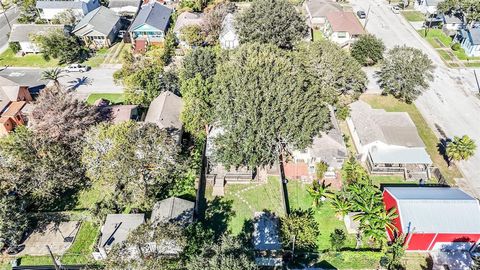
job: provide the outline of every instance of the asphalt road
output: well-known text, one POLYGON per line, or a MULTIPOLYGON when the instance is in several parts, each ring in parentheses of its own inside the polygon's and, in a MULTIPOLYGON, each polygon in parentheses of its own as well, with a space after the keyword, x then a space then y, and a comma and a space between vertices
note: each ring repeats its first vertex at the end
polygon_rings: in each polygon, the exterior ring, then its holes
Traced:
MULTIPOLYGON (((354 10, 362 9, 366 11, 370 8, 370 16, 366 27, 367 31, 374 34, 382 39, 388 48, 398 45, 405 45, 420 49, 430 57, 436 66, 434 79, 429 88, 415 103, 418 108, 438 137, 443 131, 449 138, 466 134, 474 139, 479 147, 474 157, 467 161, 460 162, 460 167, 466 179, 458 181, 460 186, 479 198, 480 194, 480 101, 477 95, 479 91, 473 69, 453 69, 447 68, 433 48, 417 34, 410 24, 399 14, 394 14, 387 3, 381 0, 356 0, 354 10)), ((480 68, 475 71, 480 77, 480 68)))
MULTIPOLYGON (((0 53, 4 51, 8 46, 8 35, 10 32, 10 28, 5 17, 4 11, 0 11, 0 53)), ((10 25, 14 23, 19 15, 19 9, 16 7, 15 7, 8 9, 6 12, 10 25)))

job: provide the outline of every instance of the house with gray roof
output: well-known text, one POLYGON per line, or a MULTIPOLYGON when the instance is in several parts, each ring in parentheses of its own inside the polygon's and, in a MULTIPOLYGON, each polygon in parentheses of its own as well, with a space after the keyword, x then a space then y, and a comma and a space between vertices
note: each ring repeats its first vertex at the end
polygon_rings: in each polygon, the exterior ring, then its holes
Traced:
POLYGON ((164 223, 173 222, 183 225, 187 225, 193 222, 194 215, 194 211, 195 203, 187 200, 175 197, 171 197, 157 202, 154 206, 152 211, 151 220, 152 224, 164 223))
POLYGON ((183 103, 182 98, 169 91, 164 91, 156 98, 151 102, 144 121, 148 123, 153 123, 157 125, 160 129, 165 129, 180 143, 183 127, 182 123, 180 119, 180 115, 183 108, 183 103))
POLYGON ((118 33, 121 29, 121 24, 120 17, 113 11, 103 6, 101 6, 84 16, 73 30, 72 33, 82 38, 89 47, 98 48, 111 46, 117 36, 118 33))
POLYGON ((179 40, 180 45, 184 46, 188 46, 189 44, 182 40, 181 37, 182 30, 186 27, 192 26, 196 26, 200 27, 203 24, 204 20, 204 14, 202 13, 182 12, 177 18, 175 22, 175 27, 174 25, 173 31, 179 40))
POLYGON ((163 5, 156 1, 154 1, 147 4, 143 5, 130 26, 128 30, 134 47, 136 51, 145 51, 148 45, 162 43, 170 23, 170 17, 173 11, 173 10, 163 5))
POLYGON ((374 109, 368 104, 362 101, 358 101, 350 104, 350 116, 347 120, 347 124, 357 151, 360 155, 362 161, 365 162, 370 173, 384 175, 400 175, 405 177, 405 179, 426 179, 430 178, 430 169, 432 162, 424 144, 418 133, 415 125, 409 116, 407 112, 387 112, 381 109, 374 109))
POLYGON ((456 35, 454 40, 459 43, 461 44, 461 46, 465 51, 468 56, 473 57, 480 57, 480 26, 477 26, 459 30, 456 35))
POLYGON ((305 10, 308 16, 308 22, 311 28, 322 28, 326 21, 327 14, 332 12, 343 11, 343 7, 334 1, 328 0, 306 0, 303 4, 305 10))
POLYGON ((36 0, 36 7, 39 11, 41 18, 49 21, 55 18, 59 14, 64 12, 70 9, 78 20, 100 6, 100 0, 36 0))
POLYGON ((108 3, 108 8, 115 12, 116 14, 120 16, 124 16, 129 18, 133 18, 140 8, 141 0, 109 0, 108 3))
POLYGON ((13 24, 9 39, 9 42, 16 42, 20 45, 22 53, 38 53, 41 51, 40 47, 35 44, 32 39, 33 35, 44 35, 52 31, 60 30, 62 31, 66 30, 64 25, 40 24, 13 24))
POLYGON ((466 20, 465 16, 461 13, 452 13, 450 14, 443 14, 439 15, 443 21, 443 25, 442 29, 446 34, 450 36, 454 36, 458 30, 463 29, 466 27, 466 20))

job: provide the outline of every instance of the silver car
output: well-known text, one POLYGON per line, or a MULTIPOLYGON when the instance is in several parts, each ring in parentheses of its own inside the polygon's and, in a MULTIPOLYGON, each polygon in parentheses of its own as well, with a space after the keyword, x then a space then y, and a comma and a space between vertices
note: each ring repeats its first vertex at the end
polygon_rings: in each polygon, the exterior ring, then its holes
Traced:
POLYGON ((86 72, 90 69, 88 68, 90 67, 82 65, 78 64, 72 64, 68 66, 65 69, 66 72, 86 72))

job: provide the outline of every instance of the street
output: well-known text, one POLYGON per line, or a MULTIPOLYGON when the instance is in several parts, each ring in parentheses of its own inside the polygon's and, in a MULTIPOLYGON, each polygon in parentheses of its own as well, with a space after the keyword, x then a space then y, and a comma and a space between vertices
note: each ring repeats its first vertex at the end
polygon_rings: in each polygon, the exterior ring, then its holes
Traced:
MULTIPOLYGON (((3 11, 0 11, 0 53, 4 51, 4 50, 8 48, 8 35, 10 32, 10 28, 8 24, 4 14, 3 11)), ((6 12, 10 25, 14 23, 19 15, 19 9, 16 7, 15 7, 8 9, 6 12)))
MULTIPOLYGON (((477 95, 479 93, 473 69, 453 69, 447 68, 433 48, 417 34, 411 25, 405 20, 401 14, 395 14, 390 10, 390 6, 381 0, 357 0, 354 5, 355 10, 361 9, 366 10, 370 9, 370 16, 366 27, 367 31, 374 34, 383 40, 388 49, 396 45, 405 45, 420 49, 430 57, 436 66, 434 77, 429 89, 414 103, 437 135, 443 132, 449 137, 467 135, 474 139, 479 147, 474 157, 466 161, 460 162, 459 166, 465 177, 467 187, 461 181, 459 185, 464 188, 468 188, 467 191, 478 197, 480 196, 480 127, 479 123, 480 109, 480 101, 477 95)), ((477 75, 480 75, 480 69, 476 69, 477 75)))

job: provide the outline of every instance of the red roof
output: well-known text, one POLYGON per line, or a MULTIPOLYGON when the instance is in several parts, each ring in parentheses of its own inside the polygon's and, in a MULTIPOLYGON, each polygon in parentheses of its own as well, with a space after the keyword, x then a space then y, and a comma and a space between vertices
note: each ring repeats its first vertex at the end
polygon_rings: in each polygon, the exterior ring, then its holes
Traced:
POLYGON ((353 35, 360 35, 365 33, 364 29, 354 14, 355 13, 349 12, 338 11, 334 11, 327 14, 327 19, 331 26, 334 32, 347 32, 353 35))

